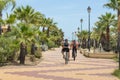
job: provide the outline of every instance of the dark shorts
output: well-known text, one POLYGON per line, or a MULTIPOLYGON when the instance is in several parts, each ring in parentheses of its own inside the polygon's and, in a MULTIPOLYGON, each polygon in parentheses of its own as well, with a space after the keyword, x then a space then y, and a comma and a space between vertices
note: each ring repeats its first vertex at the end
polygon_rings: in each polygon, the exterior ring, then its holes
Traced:
POLYGON ((69 48, 64 48, 63 47, 62 52, 69 52, 69 48))

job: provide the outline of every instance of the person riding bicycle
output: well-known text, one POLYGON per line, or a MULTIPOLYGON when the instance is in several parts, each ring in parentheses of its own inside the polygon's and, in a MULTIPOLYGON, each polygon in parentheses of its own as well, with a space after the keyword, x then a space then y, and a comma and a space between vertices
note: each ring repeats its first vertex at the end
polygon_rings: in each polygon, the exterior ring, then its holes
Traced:
POLYGON ((76 53, 76 57, 77 55, 78 44, 74 39, 71 44, 72 54, 72 58, 74 54, 74 50, 76 53))
POLYGON ((69 46, 68 39, 65 39, 63 43, 62 44, 62 54, 64 59, 65 57, 64 52, 68 52, 68 59, 70 57, 69 46))

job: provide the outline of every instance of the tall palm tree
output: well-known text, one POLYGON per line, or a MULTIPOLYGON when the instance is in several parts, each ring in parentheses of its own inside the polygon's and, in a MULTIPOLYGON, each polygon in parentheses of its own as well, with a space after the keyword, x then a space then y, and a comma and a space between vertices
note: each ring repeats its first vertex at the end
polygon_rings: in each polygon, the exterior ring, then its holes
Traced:
POLYGON ((55 23, 54 24, 53 19, 48 18, 48 23, 47 21, 48 26, 47 31, 47 37, 49 37, 50 33, 50 31, 54 29, 55 28, 57 23, 55 23))
POLYGON ((39 13, 41 12, 36 12, 31 6, 27 5, 26 7, 21 6, 23 7, 19 7, 14 10, 14 15, 15 13, 16 17, 20 22, 28 24, 35 24, 36 26, 40 24, 43 17, 43 14, 39 13))
POLYGON ((120 0, 109 0, 109 2, 108 3, 103 6, 105 6, 114 10, 117 10, 118 18, 118 32, 120 32, 120 0))
POLYGON ((0 16, 2 19, 2 11, 5 9, 9 8, 9 6, 12 6, 12 9, 10 10, 13 10, 16 4, 15 0, 0 0, 0 16))
POLYGON ((110 14, 112 13, 107 13, 104 15, 100 15, 102 16, 98 17, 100 21, 102 24, 102 26, 106 28, 106 36, 107 44, 109 47, 109 41, 110 37, 109 33, 110 35, 110 26, 114 24, 115 20, 115 15, 110 14))
POLYGON ((119 43, 120 45, 120 0, 108 0, 110 1, 103 6, 105 6, 112 9, 117 11, 118 21, 117 25, 118 35, 118 46, 120 47, 119 43))
POLYGON ((43 18, 42 21, 41 25, 42 29, 42 32, 45 32, 45 28, 47 27, 47 18, 43 18))
POLYGON ((84 30, 82 30, 82 32, 77 35, 82 35, 81 39, 82 41, 82 48, 86 48, 87 46, 87 41, 88 35, 88 31, 84 30))

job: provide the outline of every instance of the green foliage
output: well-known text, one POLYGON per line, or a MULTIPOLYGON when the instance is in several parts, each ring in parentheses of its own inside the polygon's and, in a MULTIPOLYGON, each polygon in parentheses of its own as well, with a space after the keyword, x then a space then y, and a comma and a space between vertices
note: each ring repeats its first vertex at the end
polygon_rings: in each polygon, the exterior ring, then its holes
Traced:
POLYGON ((41 50, 39 48, 35 53, 35 57, 37 58, 41 58, 42 56, 41 50))
POLYGON ((0 12, 4 10, 5 9, 10 8, 11 4, 12 6, 12 10, 16 5, 16 4, 15 0, 0 0, 0 12))
MULTIPOLYGON (((29 53, 30 55, 31 48, 31 44, 33 40, 38 47, 41 43, 43 41, 47 44, 49 48, 52 48, 59 45, 58 41, 59 39, 63 39, 64 34, 60 28, 59 30, 55 22, 53 22, 53 19, 49 18, 45 18, 45 16, 39 12, 35 11, 31 6, 25 6, 27 7, 22 6, 17 8, 16 8, 13 13, 9 15, 7 13, 7 18, 6 20, 2 20, 1 18, 0 22, 1 22, 6 25, 10 24, 11 28, 11 32, 7 32, 0 36, 0 61, 5 61, 9 59, 13 59, 16 54, 16 52, 19 52, 20 44, 22 42, 26 44, 27 48, 28 55, 29 53), (44 32, 40 30, 42 29, 39 28, 45 28, 44 32), (14 25, 16 26, 11 26, 14 25)), ((35 54, 35 57, 40 58, 42 57, 41 50, 37 50, 35 54)), ((1 14, 1 12, 4 8, 0 7, 3 9, 0 12, 1 14)), ((8 0, 11 1, 15 1, 13 0, 8 0)), ((1 2, 0 4, 2 4, 1 2)))
POLYGON ((56 46, 55 45, 54 41, 48 40, 48 44, 47 42, 48 46, 48 48, 52 48, 56 46))
POLYGON ((118 70, 116 70, 111 74, 119 78, 120 80, 120 70, 116 69, 118 70))
POLYGON ((5 61, 6 61, 10 58, 14 59, 12 58, 15 56, 13 56, 15 51, 18 50, 18 45, 16 41, 13 41, 15 40, 9 37, 0 36, 0 45, 1 43, 0 48, 0 62, 5 61))

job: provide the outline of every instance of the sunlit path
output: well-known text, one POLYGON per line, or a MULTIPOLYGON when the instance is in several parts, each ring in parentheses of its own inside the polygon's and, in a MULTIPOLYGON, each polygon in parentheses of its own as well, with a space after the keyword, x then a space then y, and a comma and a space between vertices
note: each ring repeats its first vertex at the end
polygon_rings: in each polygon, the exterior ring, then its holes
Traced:
POLYGON ((76 60, 77 61, 73 61, 73 60, 71 57, 68 65, 65 65, 64 63, 64 59, 62 57, 61 50, 62 49, 58 48, 57 49, 49 51, 43 52, 44 58, 43 56, 43 61, 38 64, 39 65, 33 66, 15 66, 0 68, 0 80, 118 80, 117 78, 111 75, 111 74, 117 66, 117 65, 113 60, 103 59, 98 59, 86 58, 79 53, 78 54, 76 60))

